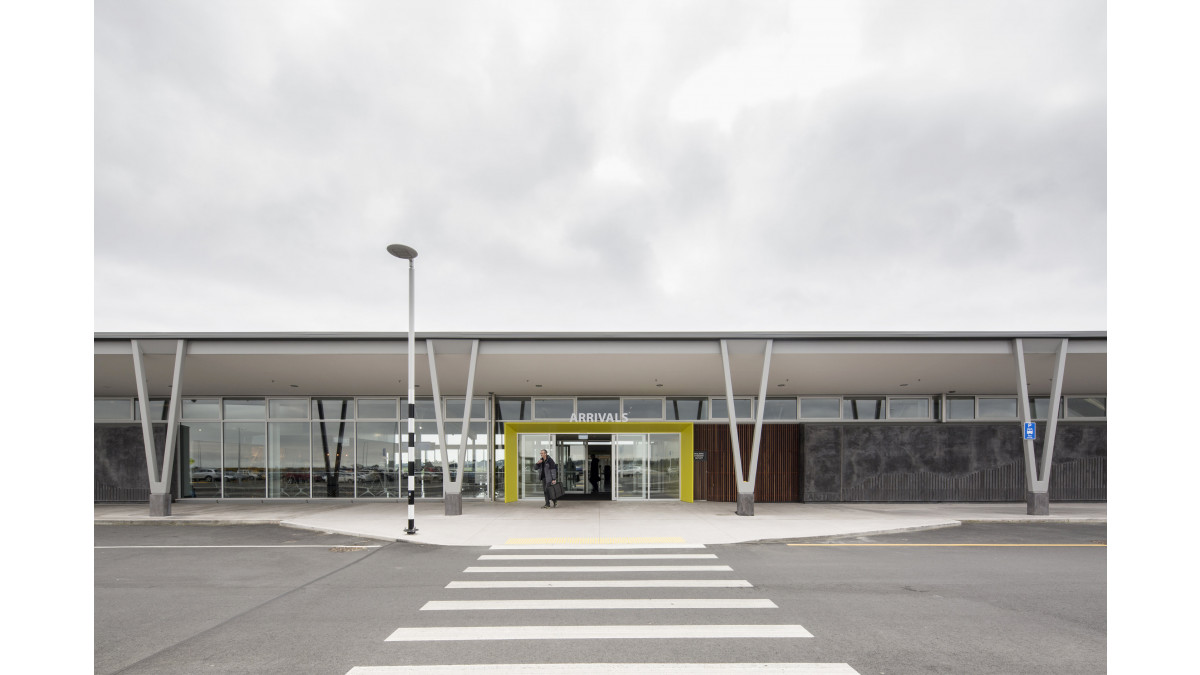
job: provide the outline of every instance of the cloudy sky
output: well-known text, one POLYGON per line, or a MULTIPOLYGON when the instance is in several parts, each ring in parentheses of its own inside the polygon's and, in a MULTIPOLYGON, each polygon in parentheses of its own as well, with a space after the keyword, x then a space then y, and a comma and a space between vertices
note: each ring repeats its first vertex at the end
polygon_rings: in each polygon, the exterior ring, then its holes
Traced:
POLYGON ((401 331, 407 328, 406 265, 384 251, 391 242, 416 247, 417 331, 1106 330, 1106 6, 1094 0, 863 0, 768 2, 490 2, 103 0, 95 3, 95 163, 94 290, 96 331, 401 331))

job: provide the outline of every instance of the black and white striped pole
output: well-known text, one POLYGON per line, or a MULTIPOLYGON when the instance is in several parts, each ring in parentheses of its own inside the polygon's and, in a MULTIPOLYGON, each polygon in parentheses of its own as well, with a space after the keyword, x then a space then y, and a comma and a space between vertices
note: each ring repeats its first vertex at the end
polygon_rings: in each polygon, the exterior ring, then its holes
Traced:
POLYGON ((411 247, 399 244, 392 244, 387 247, 387 251, 395 257, 409 261, 409 299, 407 380, 408 380, 407 412, 408 504, 408 526, 404 533, 410 535, 416 534, 415 519, 415 392, 414 372, 415 350, 414 315, 414 266, 413 261, 417 256, 417 251, 411 247))

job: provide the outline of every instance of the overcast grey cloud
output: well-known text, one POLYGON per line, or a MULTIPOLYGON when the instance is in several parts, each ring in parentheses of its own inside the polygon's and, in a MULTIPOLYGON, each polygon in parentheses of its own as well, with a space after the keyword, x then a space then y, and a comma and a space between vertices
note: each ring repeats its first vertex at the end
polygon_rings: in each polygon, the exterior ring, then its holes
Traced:
POLYGON ((928 0, 805 2, 265 2, 102 0, 95 4, 95 328, 99 331, 366 331, 406 329, 406 270, 383 250, 391 242, 416 247, 418 331, 702 330, 1093 330, 1106 328, 1106 7, 1095 1, 928 0))

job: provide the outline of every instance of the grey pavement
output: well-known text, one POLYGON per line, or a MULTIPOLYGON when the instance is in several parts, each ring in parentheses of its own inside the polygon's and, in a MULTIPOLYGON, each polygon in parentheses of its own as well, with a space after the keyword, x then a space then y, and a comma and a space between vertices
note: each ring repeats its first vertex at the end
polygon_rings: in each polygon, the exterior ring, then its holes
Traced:
POLYGON ((560 544, 721 544, 766 540, 877 534, 956 526, 967 522, 1076 523, 1107 523, 1107 503, 1051 503, 1049 516, 1027 516, 1025 503, 937 503, 845 504, 758 503, 754 508, 755 516, 736 516, 734 502, 676 502, 562 501, 557 509, 541 509, 541 501, 503 503, 464 500, 462 516, 445 516, 442 501, 417 502, 415 514, 416 534, 407 535, 407 502, 248 502, 177 502, 171 505, 171 517, 150 517, 148 504, 94 505, 95 524, 173 523, 178 524, 272 524, 383 540, 457 546, 560 544))

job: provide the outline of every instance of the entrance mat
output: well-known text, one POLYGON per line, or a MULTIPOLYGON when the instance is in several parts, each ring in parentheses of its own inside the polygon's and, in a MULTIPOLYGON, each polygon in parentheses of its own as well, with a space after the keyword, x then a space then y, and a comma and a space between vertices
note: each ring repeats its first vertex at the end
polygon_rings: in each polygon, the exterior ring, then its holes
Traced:
POLYGON ((685 539, 680 537, 557 537, 555 538, 511 538, 506 540, 506 545, 568 544, 652 544, 685 543, 685 539))

